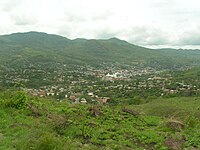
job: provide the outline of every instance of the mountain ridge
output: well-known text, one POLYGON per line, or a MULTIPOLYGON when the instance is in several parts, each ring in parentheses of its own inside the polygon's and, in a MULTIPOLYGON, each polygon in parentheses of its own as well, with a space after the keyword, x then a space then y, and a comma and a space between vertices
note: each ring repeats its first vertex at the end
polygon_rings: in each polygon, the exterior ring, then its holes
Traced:
POLYGON ((174 66, 179 66, 200 64, 200 51, 185 50, 167 49, 153 49, 147 48, 140 46, 135 45, 123 40, 121 40, 115 37, 108 39, 90 39, 78 38, 72 40, 62 36, 53 34, 49 34, 42 32, 30 31, 32 32, 19 33, 15 33, 7 35, 0 35, 0 51, 2 55, 0 57, 2 61, 9 63, 11 62, 14 63, 13 60, 17 60, 18 64, 22 59, 31 60, 31 62, 40 62, 49 61, 56 62, 69 63, 73 64, 78 62, 79 65, 85 64, 92 65, 99 65, 102 63, 116 63, 127 64, 131 65, 137 62, 149 66, 164 68, 170 68, 174 66), (20 61, 17 56, 20 56, 20 61))

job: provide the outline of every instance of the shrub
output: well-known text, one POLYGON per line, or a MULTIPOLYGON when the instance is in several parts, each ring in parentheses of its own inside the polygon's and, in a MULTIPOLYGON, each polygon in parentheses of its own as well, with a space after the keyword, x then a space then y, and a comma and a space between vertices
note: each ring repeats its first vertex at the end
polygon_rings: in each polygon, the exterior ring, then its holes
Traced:
POLYGON ((135 97, 132 99, 128 99, 127 103, 130 105, 138 105, 142 103, 142 99, 139 97, 135 97))
POLYGON ((3 105, 6 107, 8 107, 18 109, 24 109, 26 107, 27 97, 25 93, 25 92, 22 91, 18 91, 18 92, 14 94, 11 98, 5 99, 2 100, 3 105))
POLYGON ((53 150, 60 149, 61 147, 61 142, 59 142, 59 140, 53 135, 49 133, 44 134, 42 137, 41 136, 38 143, 37 144, 37 149, 40 150, 53 150))
POLYGON ((200 122, 199 123, 199 119, 193 116, 189 116, 185 121, 188 128, 194 128, 198 126, 200 122))
POLYGON ((62 144, 62 140, 60 140, 57 136, 56 138, 55 134, 48 132, 41 132, 40 130, 40 134, 38 131, 35 131, 35 133, 33 133, 27 137, 27 140, 23 143, 19 142, 17 146, 17 149, 23 149, 40 150, 61 150, 63 145, 62 144))

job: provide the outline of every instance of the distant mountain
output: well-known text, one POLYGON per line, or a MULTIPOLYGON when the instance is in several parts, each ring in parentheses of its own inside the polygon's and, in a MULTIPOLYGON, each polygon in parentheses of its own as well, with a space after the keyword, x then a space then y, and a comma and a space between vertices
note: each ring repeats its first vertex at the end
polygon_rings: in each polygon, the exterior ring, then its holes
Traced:
POLYGON ((55 35, 45 34, 47 33, 35 32, 29 32, 27 33, 16 33, 9 35, 5 35, 1 36, 2 39, 8 42, 10 42, 14 44, 16 44, 22 47, 28 47, 37 49, 41 49, 44 50, 49 48, 52 49, 60 49, 66 47, 67 44, 70 40, 64 37, 59 36, 55 35))
POLYGON ((106 63, 113 63, 130 64, 130 65, 139 63, 147 66, 151 66, 159 68, 172 68, 177 66, 192 65, 200 65, 200 51, 196 50, 186 50, 164 49, 150 49, 131 44, 125 41, 116 38, 112 38, 107 40, 99 40, 93 39, 89 40, 85 39, 79 39, 71 40, 61 36, 43 33, 41 32, 28 32, 26 33, 16 33, 8 35, 4 35, 0 36, 0 62, 5 64, 22 64, 26 62, 34 63, 35 62, 59 62, 82 65, 86 64, 98 66, 99 64, 106 63))

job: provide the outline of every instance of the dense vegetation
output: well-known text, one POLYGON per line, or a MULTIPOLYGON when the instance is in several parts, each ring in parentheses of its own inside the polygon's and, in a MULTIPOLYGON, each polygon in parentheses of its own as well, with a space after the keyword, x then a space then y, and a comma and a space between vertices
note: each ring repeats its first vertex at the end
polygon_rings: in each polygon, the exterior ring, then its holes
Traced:
POLYGON ((0 93, 0 117, 0 149, 38 149, 42 150, 65 149, 136 149, 175 149, 200 149, 200 125, 199 110, 200 102, 198 97, 190 98, 182 98, 162 99, 150 102, 146 104, 138 105, 114 105, 116 106, 98 104, 94 105, 72 105, 65 101, 57 101, 49 99, 40 99, 27 96, 24 92, 7 90, 0 93))
POLYGON ((124 64, 142 64, 159 68, 169 68, 171 69, 185 66, 186 65, 196 65, 200 63, 199 59, 200 53, 198 50, 181 50, 167 49, 157 50, 149 49, 131 44, 125 41, 120 40, 116 38, 112 38, 107 40, 92 40, 80 39, 70 40, 66 38, 60 36, 54 35, 50 35, 45 33, 31 32, 26 33, 19 33, 8 35, 0 36, 0 50, 1 54, 0 59, 1 63, 8 63, 12 65, 28 63, 41 62, 57 62, 73 64, 87 64, 97 66, 103 63, 114 63, 116 62, 124 64))

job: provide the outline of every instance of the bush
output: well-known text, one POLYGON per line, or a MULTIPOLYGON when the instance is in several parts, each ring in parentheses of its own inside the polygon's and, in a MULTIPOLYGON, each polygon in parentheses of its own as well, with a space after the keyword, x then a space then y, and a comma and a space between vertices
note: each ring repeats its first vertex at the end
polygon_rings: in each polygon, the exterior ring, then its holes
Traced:
POLYGON ((27 97, 25 93, 26 92, 20 91, 17 92, 13 94, 15 95, 13 95, 9 98, 3 97, 3 100, 2 98, 1 103, 4 105, 2 106, 18 109, 24 109, 26 107, 27 97))
POLYGON ((199 119, 193 116, 189 116, 185 121, 188 128, 194 128, 198 126, 200 122, 199 119))
POLYGON ((59 142, 59 140, 53 135, 49 133, 44 134, 42 137, 41 136, 38 143, 37 144, 37 148, 35 149, 42 150, 53 150, 60 149, 61 147, 61 142, 59 142))
POLYGON ((24 141, 24 143, 19 142, 17 146, 17 149, 22 149, 27 150, 25 149, 30 150, 28 149, 35 150, 61 150, 63 145, 62 144, 62 140, 55 136, 55 134, 48 132, 45 131, 45 132, 40 131, 40 133, 37 131, 34 132, 36 133, 32 133, 32 134, 28 136, 26 141, 24 141))
POLYGON ((130 105, 138 105, 142 103, 142 99, 139 97, 135 97, 132 99, 128 99, 127 103, 130 105))

